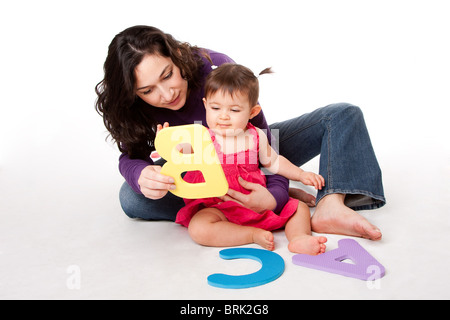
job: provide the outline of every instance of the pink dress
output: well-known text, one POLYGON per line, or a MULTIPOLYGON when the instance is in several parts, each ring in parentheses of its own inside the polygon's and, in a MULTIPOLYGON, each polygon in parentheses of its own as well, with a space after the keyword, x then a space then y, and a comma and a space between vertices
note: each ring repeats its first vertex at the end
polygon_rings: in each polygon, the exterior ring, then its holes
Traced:
MULTIPOLYGON (((192 217, 199 211, 205 208, 216 208, 220 210, 230 222, 240 225, 256 227, 270 231, 283 228, 292 215, 296 212, 298 205, 298 200, 291 198, 289 200, 279 215, 269 210, 262 213, 257 213, 233 201, 228 201, 224 202, 218 198, 204 198, 195 200, 184 199, 186 205, 178 212, 176 222, 187 227, 192 217)), ((209 130, 218 155, 230 188, 246 194, 251 193, 239 184, 238 177, 241 176, 244 180, 262 185, 266 188, 266 177, 259 168, 258 156, 259 146, 259 136, 255 127, 249 123, 247 129, 250 130, 254 143, 254 147, 250 149, 234 154, 223 154, 221 150, 221 146, 217 143, 213 131, 209 130)), ((193 183, 197 183, 204 182, 203 175, 198 171, 192 171, 187 173, 183 179, 188 182, 193 183)))

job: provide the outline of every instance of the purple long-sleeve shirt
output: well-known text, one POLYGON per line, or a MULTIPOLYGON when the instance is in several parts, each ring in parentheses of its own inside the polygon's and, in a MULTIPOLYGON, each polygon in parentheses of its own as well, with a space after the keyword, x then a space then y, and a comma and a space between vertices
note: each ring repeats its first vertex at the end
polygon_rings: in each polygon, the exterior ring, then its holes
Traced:
MULTIPOLYGON (((202 69, 203 81, 201 88, 194 90, 189 94, 184 107, 177 111, 149 106, 154 112, 152 116, 160 123, 168 122, 172 126, 191 124, 200 122, 207 127, 205 109, 202 100, 204 96, 204 83, 207 76, 212 70, 210 61, 203 57, 204 64, 202 69)), ((119 159, 119 170, 127 182, 136 193, 142 194, 138 182, 141 173, 144 168, 155 163, 149 158, 145 160, 137 159, 130 159, 127 153, 123 153, 119 159)), ((276 199, 277 205, 274 211, 279 213, 287 202, 289 198, 288 192, 289 184, 287 179, 278 175, 267 175, 267 188, 276 199)), ((225 63, 235 63, 232 59, 225 55, 214 51, 204 49, 209 55, 214 65, 219 66, 225 63)), ((266 131, 270 142, 271 140, 271 133, 262 111, 260 114, 249 121, 255 126, 266 131)))

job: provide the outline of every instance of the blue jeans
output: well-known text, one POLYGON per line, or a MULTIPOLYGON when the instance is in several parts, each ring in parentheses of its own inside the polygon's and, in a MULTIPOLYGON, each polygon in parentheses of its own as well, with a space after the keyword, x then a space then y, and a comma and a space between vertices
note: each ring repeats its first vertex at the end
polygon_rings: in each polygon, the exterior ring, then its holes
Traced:
MULTIPOLYGON (((318 203, 325 195, 337 193, 346 194, 345 204, 355 210, 366 210, 382 207, 386 202, 384 195, 381 170, 378 164, 365 123, 361 108, 345 103, 330 105, 293 119, 273 124, 269 127, 277 135, 279 152, 297 166, 301 166, 320 154, 320 164, 319 173, 325 178, 325 188, 319 190, 316 198, 318 203)), ((141 195, 134 192, 125 181, 120 192, 120 202, 125 213, 132 218, 139 218, 147 220, 175 220, 177 212, 184 204, 183 200, 169 193, 161 200, 150 200, 141 195)))

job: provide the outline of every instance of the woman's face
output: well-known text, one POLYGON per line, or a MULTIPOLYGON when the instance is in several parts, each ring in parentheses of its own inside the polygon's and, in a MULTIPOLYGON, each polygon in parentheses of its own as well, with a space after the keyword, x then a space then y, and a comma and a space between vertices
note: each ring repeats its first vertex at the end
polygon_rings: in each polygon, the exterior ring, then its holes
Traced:
POLYGON ((176 111, 182 108, 185 104, 187 98, 188 86, 188 82, 182 76, 180 70, 169 57, 165 57, 156 55, 146 55, 140 64, 135 68, 136 88, 136 95, 140 97, 145 102, 155 107, 168 109, 176 111))

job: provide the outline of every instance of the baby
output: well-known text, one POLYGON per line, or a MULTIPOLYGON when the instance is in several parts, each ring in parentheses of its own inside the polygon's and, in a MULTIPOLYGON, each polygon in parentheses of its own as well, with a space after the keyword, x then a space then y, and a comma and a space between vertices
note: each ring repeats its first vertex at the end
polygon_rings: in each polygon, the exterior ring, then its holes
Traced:
MULTIPOLYGON (((291 163, 272 148, 265 133, 248 122, 262 110, 258 103, 259 85, 257 77, 246 67, 235 64, 224 64, 211 72, 206 81, 204 103, 206 110, 206 119, 211 136, 230 188, 246 194, 250 192, 241 186, 240 179, 266 186, 266 178, 259 168, 259 164, 271 172, 316 188, 321 189, 325 184, 323 177, 311 172, 306 172, 291 163)), ((176 222, 187 227, 191 238, 200 245, 226 247, 255 243, 269 250, 274 250, 274 237, 271 231, 284 228, 289 243, 288 247, 291 252, 315 255, 325 252, 327 238, 320 236, 312 236, 311 232, 310 213, 308 205, 291 197, 279 215, 269 210, 259 213, 253 211, 234 201, 224 201, 220 198, 205 198, 192 200, 185 199, 186 206, 179 211, 176 222)), ((204 182, 201 172, 188 172, 183 179, 191 183, 204 182)), ((260 73, 271 73, 270 68, 260 73)))

